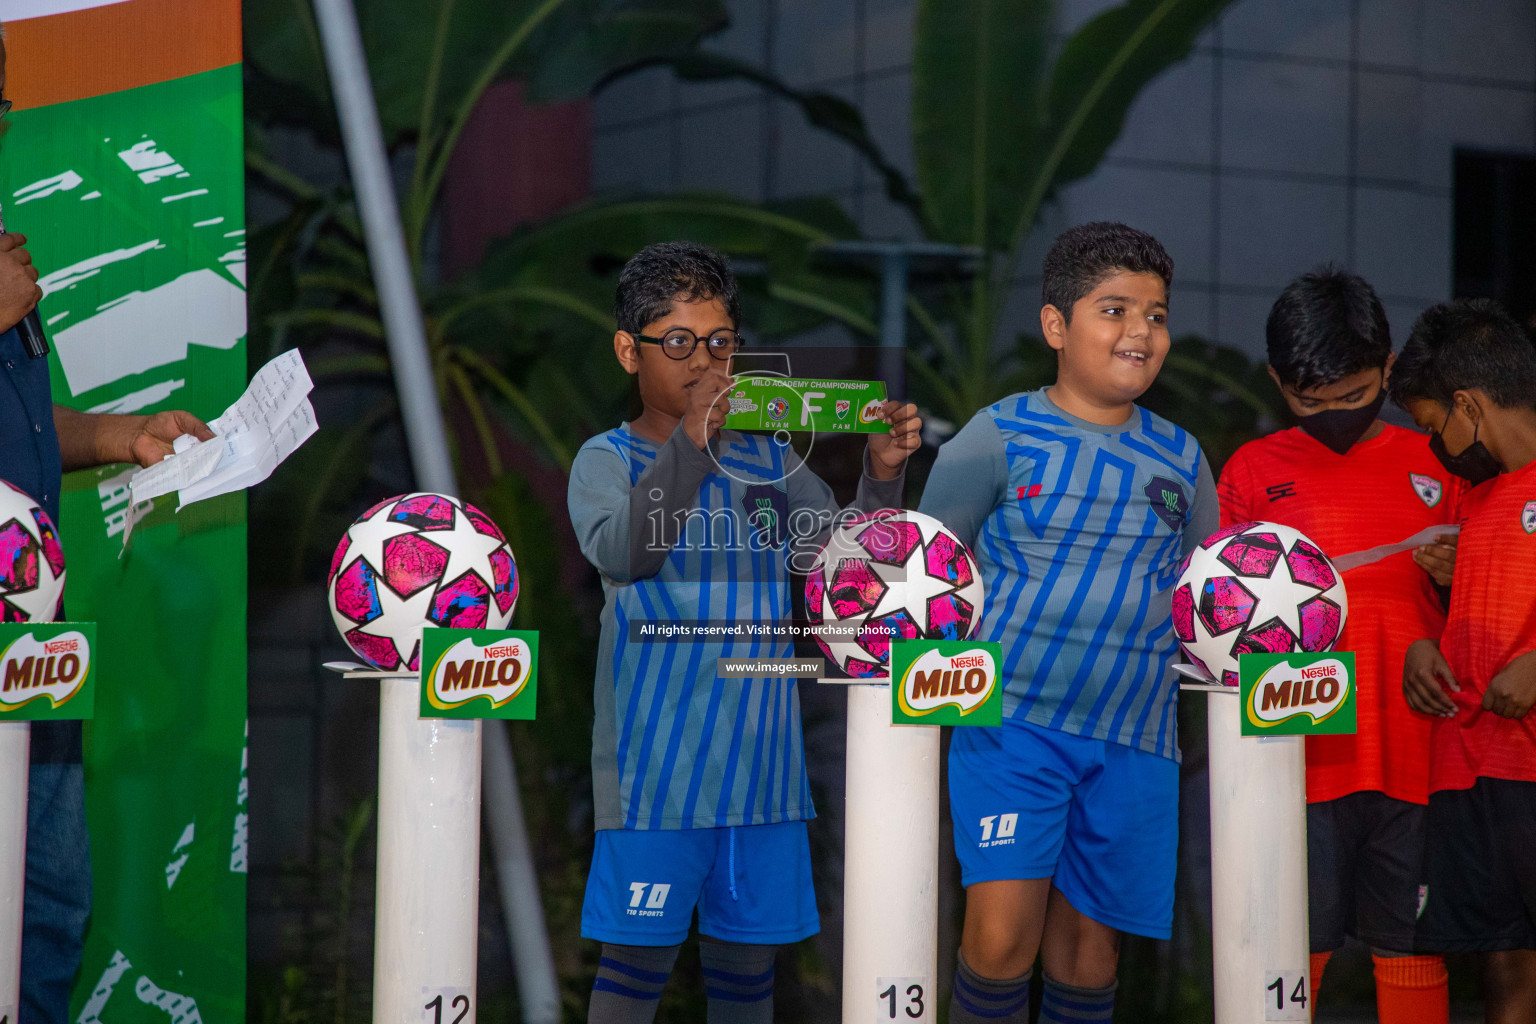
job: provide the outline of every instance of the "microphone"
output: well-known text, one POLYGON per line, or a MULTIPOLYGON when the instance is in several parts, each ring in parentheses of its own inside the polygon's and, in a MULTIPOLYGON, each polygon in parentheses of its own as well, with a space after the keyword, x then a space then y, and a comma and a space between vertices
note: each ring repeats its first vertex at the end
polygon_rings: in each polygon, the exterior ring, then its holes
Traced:
MULTIPOLYGON (((34 308, 15 326, 25 351, 30 359, 45 358, 51 350, 36 309, 34 308)), ((0 233, 5 233, 3 220, 0 220, 0 233)))
POLYGON ((32 359, 44 358, 50 353, 50 346, 41 324, 38 314, 35 309, 30 312, 15 327, 28 357, 32 359))

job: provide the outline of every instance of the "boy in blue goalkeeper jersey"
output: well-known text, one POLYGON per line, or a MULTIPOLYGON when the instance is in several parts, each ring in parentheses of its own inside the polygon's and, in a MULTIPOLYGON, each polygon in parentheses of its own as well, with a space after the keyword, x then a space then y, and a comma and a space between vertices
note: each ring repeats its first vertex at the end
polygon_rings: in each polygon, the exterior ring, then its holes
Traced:
POLYGON ((1170 347, 1167 320, 1172 261, 1155 238, 1121 224, 1093 223, 1071 229, 1056 239, 1045 260, 1041 328, 1058 359, 1058 379, 1051 388, 1012 395, 981 411, 939 451, 919 508, 951 527, 976 555, 987 589, 979 637, 1003 644, 1004 722, 1001 728, 956 728, 948 755, 951 809, 967 904, 949 1019, 952 1024, 1027 1022, 1031 970, 1038 951, 1045 976, 1040 1024, 1107 1022, 1112 1018, 1120 931, 1167 938, 1171 928, 1177 828, 1178 778, 1170 595, 1184 555, 1219 525, 1212 475, 1193 436, 1133 403, 1151 385, 1170 347))
MULTIPOLYGON (((805 770, 796 680, 777 678, 725 679, 716 674, 718 658, 786 658, 793 654, 789 639, 647 640, 646 625, 705 622, 778 624, 790 619, 789 568, 807 569, 839 512, 831 491, 785 443, 724 429, 729 357, 739 348, 737 284, 724 258, 692 243, 666 243, 642 249, 622 270, 617 295, 614 352, 626 371, 637 376, 643 411, 635 420, 587 441, 572 464, 568 509, 583 552, 603 577, 604 595, 596 685, 592 760, 597 841, 583 908, 582 934, 604 944, 588 1014, 594 1024, 649 1023, 697 908, 710 1024, 771 1021, 774 952, 819 930, 805 821, 814 815, 805 770)), ((900 505, 906 459, 920 444, 916 407, 892 401, 882 411, 891 433, 871 435, 855 505, 861 512, 900 505)))

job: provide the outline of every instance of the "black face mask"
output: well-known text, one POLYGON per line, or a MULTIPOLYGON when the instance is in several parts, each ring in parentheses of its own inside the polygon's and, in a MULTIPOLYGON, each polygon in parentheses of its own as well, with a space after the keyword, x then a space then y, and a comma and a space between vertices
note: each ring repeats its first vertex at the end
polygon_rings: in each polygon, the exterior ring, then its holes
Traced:
POLYGON ((1297 417, 1299 427, 1338 455, 1345 455, 1363 436, 1377 417, 1384 403, 1386 393, 1383 387, 1373 402, 1363 406, 1352 408, 1333 409, 1297 417))
MULTIPOLYGON (((1474 425, 1474 441, 1458 455, 1449 454, 1444 444, 1441 431, 1432 434, 1429 443, 1430 450, 1449 473, 1464 479, 1474 486, 1482 483, 1500 474, 1501 468, 1484 444, 1477 439, 1478 425, 1474 425)), ((1449 412, 1441 427, 1442 432, 1450 417, 1449 412)))

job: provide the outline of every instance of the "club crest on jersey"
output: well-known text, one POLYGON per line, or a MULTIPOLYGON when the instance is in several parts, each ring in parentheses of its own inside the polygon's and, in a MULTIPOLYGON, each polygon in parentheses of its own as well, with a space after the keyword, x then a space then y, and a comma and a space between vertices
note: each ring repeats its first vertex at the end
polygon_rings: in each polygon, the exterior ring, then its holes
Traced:
POLYGON ((1443 492, 1442 482, 1427 475, 1410 473, 1410 483, 1418 497, 1429 507, 1433 508, 1440 502, 1443 492))
POLYGON ((1536 531, 1536 501, 1530 501, 1524 506, 1521 516, 1521 526, 1528 535, 1536 531))
POLYGON ((786 539, 784 529, 788 516, 788 504, 786 492, 770 484, 760 484, 746 486, 742 499, 742 505, 748 525, 755 533, 760 548, 780 548, 786 539))
POLYGON ((1163 477, 1153 477, 1145 487, 1144 492, 1151 502, 1153 511, 1159 516, 1170 529, 1178 530, 1185 521, 1188 511, 1184 490, 1180 484, 1163 477))

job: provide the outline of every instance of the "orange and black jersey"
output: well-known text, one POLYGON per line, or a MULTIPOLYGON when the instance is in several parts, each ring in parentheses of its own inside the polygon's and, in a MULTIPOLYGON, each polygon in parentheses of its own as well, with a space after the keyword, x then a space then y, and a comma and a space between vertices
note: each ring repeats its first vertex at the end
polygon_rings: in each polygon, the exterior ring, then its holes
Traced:
MULTIPOLYGON (((1426 436, 1386 424, 1380 433, 1339 455, 1296 427, 1245 444, 1224 466, 1217 488, 1224 525, 1247 521, 1274 521, 1302 531, 1332 557, 1401 541, 1428 527, 1453 523, 1463 482, 1447 473, 1429 450, 1426 436)), ((1331 800, 1357 791, 1380 791, 1395 799, 1424 804, 1429 793, 1429 717, 1410 710, 1401 690, 1405 650, 1415 639, 1439 637, 1446 619, 1430 576, 1404 551, 1344 573, 1349 605, 1345 629, 1336 648, 1356 653, 1358 728, 1357 734, 1307 738, 1307 789, 1309 802, 1331 800)))
POLYGON ((1471 788, 1478 777, 1536 782, 1536 710, 1516 721, 1482 710, 1482 700, 1491 680, 1515 658, 1536 649, 1536 462, 1470 489, 1461 501, 1461 529, 1450 606, 1440 647, 1461 690, 1449 695, 1459 708, 1454 718, 1437 720, 1433 730, 1431 791, 1471 788))

